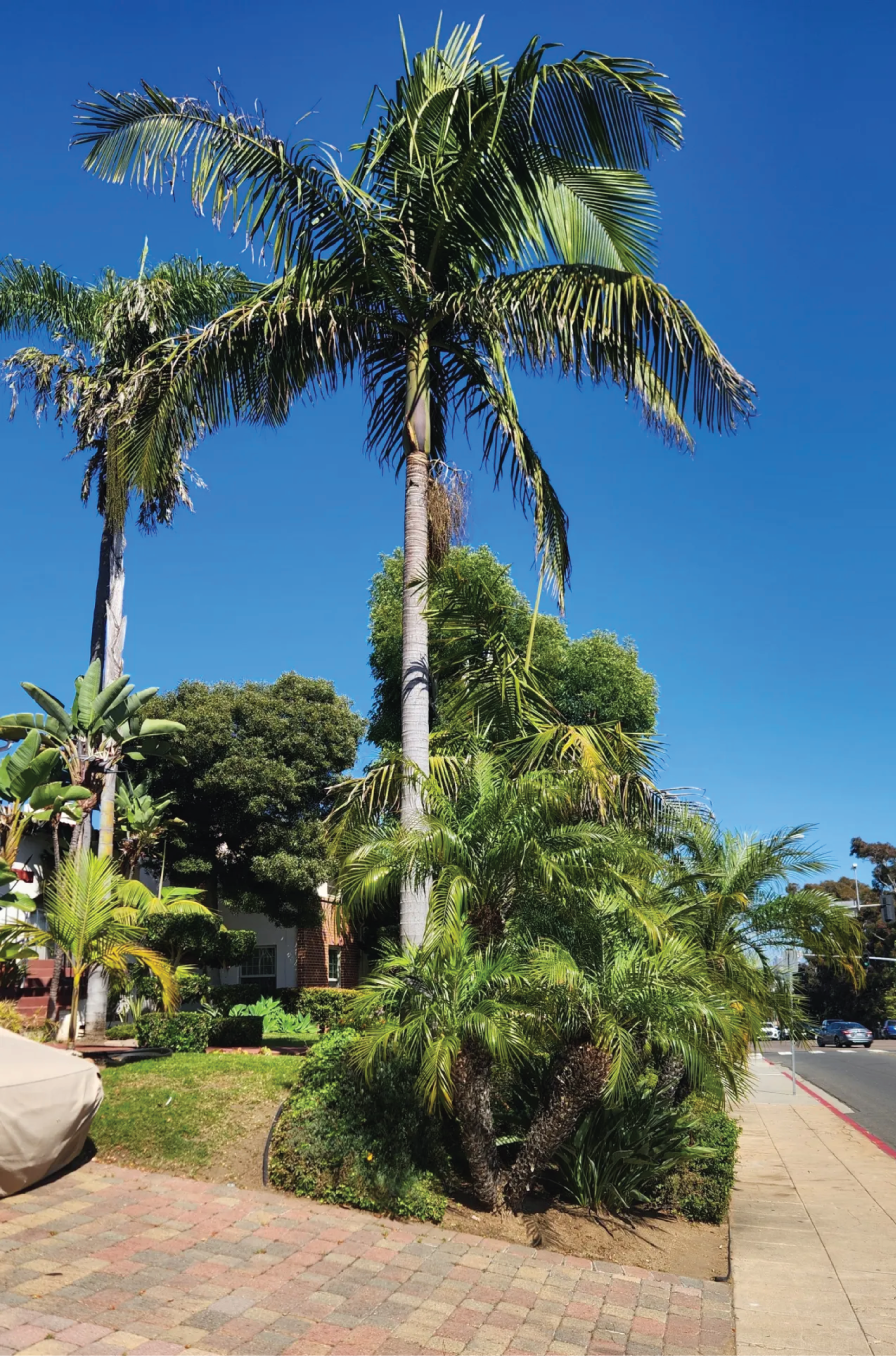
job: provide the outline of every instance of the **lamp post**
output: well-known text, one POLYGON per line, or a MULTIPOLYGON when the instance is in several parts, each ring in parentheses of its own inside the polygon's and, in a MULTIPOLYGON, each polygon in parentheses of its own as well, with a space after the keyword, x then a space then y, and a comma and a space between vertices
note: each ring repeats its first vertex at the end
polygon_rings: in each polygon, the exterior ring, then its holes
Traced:
POLYGON ((788 971, 788 981, 790 1004, 790 1020, 789 1024, 792 1094, 795 1098, 797 1091, 795 1061, 795 1049, 793 1029, 793 973, 797 953, 788 947, 785 952, 785 960, 788 971))
POLYGON ((856 915, 857 919, 860 918, 860 910, 861 906, 860 901, 859 887, 857 875, 858 866, 856 861, 852 861, 852 867, 854 879, 854 885, 856 901, 856 915))

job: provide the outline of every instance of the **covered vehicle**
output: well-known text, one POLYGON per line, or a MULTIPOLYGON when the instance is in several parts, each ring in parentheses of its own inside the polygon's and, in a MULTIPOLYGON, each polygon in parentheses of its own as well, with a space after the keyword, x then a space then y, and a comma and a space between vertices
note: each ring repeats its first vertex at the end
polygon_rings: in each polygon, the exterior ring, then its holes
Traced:
POLYGON ((103 1099, 103 1089, 98 1069, 89 1061, 0 1029, 0 1198, 22 1190, 71 1162, 83 1148, 93 1118, 103 1099))

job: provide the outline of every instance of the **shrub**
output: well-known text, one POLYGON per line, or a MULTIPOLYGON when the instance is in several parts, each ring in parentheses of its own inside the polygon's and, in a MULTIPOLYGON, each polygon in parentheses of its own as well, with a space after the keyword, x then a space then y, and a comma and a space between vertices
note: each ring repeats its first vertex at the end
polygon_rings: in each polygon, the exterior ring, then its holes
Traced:
MULTIPOLYGON (((181 1005, 200 1002, 209 998, 213 987, 209 976, 202 973, 182 973, 178 979, 181 1005)), ((148 973, 138 976, 134 986, 135 993, 140 997, 150 1000, 158 1009, 162 1007, 162 995, 160 982, 152 975, 148 973)))
POLYGON ((585 1115, 576 1131, 557 1156, 557 1182, 563 1192, 580 1205, 595 1211, 602 1209, 620 1213, 653 1201, 671 1174, 706 1158, 710 1151, 695 1139, 696 1117, 656 1095, 655 1088, 641 1086, 616 1106, 599 1105, 585 1115))
POLYGON ((208 1045, 219 1047, 258 1046, 262 1043, 264 1022, 262 1017, 251 1015, 229 1016, 211 1018, 208 1039, 208 1045))
POLYGON ((138 1044, 142 1047, 162 1047, 181 1052, 204 1052, 209 1044, 209 1034, 213 1019, 209 1014, 192 1012, 177 1012, 172 1014, 156 1013, 147 1013, 138 1018, 136 1026, 138 1044))
POLYGON ((236 1006, 254 1006, 257 1002, 272 999, 280 1004, 285 1012, 301 1013, 307 1016, 318 1026, 332 1029, 352 1025, 350 1006, 356 990, 318 987, 278 989, 274 994, 256 984, 245 984, 212 986, 208 1003, 222 1013, 228 1013, 236 1006))
POLYGON ((21 1033, 24 1023, 22 1015, 13 1001, 0 1000, 0 1027, 15 1033, 21 1033))
POLYGON ((314 988, 310 987, 298 991, 298 1005, 301 1010, 321 1027, 333 1029, 352 1026, 353 1020, 350 1007, 357 991, 351 989, 323 988, 314 988))
POLYGON ((693 1145, 712 1152, 683 1163, 670 1174, 658 1203, 696 1222, 721 1223, 727 1214, 734 1181, 739 1125, 724 1112, 708 1109, 696 1101, 693 1105, 694 1124, 691 1133, 693 1145))
POLYGON ((107 1039, 116 1040, 132 1039, 136 1038, 137 1032, 136 1024, 122 1023, 112 1025, 107 1028, 107 1039))
POLYGON ((230 1016, 261 1016, 264 1024, 264 1037, 269 1038, 280 1036, 312 1040, 318 1037, 318 1028, 311 1018, 301 1013, 286 1012, 279 1001, 271 997, 264 997, 250 1005, 244 1004, 233 1005, 230 1010, 230 1016))
POLYGON ((292 1193, 403 1217, 441 1222, 447 1202, 438 1182, 447 1165, 439 1134, 439 1122, 418 1105, 410 1093, 414 1077, 406 1064, 398 1060, 379 1066, 368 1083, 351 1067, 351 1047, 357 1033, 343 1028, 325 1035, 303 1062, 300 1086, 289 1100, 277 1126, 271 1150, 269 1174, 272 1185, 292 1193))

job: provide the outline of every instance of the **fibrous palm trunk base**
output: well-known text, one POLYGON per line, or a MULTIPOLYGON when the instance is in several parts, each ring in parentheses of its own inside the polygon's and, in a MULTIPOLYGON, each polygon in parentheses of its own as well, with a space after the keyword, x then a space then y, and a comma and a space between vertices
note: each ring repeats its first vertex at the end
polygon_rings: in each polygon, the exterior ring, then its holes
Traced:
POLYGON ((499 1163, 496 1146, 491 1101, 491 1060, 485 1052, 472 1047, 464 1047, 456 1058, 453 1070, 454 1092, 454 1106, 462 1143, 469 1167, 471 1180, 476 1195, 486 1209, 493 1211, 499 1207, 499 1163))
POLYGON ((588 1040, 569 1045, 557 1058, 550 1073, 547 1093, 532 1122, 527 1135, 504 1185, 503 1200, 507 1208, 516 1209, 541 1173, 548 1168, 556 1151, 573 1132, 582 1113, 599 1100, 605 1087, 610 1067, 610 1058, 606 1052, 598 1049, 588 1040))

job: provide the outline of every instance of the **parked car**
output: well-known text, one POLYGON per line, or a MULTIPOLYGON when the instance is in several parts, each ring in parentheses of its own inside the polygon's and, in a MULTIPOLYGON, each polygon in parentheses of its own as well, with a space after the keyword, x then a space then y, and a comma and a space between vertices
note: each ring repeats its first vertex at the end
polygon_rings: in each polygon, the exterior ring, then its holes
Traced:
POLYGON ((763 1023, 761 1030, 762 1039, 767 1040, 780 1040, 781 1036, 780 1029, 777 1023, 773 1021, 763 1023))
POLYGON ((816 1038, 818 1046, 823 1047, 830 1044, 840 1048, 846 1048, 857 1045, 862 1045, 869 1049, 873 1041, 873 1034, 868 1028, 857 1022, 840 1020, 825 1020, 816 1038))
POLYGON ((878 1035, 882 1039, 896 1039, 896 1019, 887 1019, 881 1024, 878 1035))

